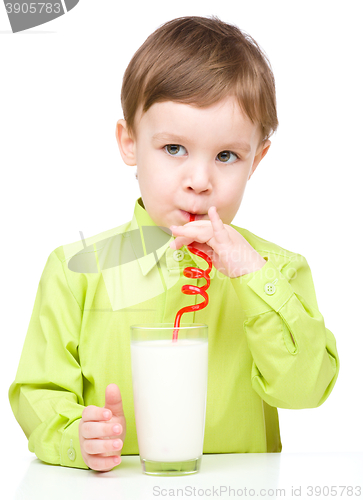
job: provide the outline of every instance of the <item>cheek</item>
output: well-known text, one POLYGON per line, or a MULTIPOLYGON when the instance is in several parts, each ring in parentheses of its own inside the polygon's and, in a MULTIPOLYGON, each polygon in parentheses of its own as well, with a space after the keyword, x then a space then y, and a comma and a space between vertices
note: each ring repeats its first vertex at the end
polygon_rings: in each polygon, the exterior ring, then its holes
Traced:
POLYGON ((233 219, 239 208, 242 201, 247 180, 247 176, 243 178, 240 177, 235 179, 233 181, 228 183, 222 193, 223 197, 222 201, 223 211, 228 219, 233 219))
POLYGON ((248 169, 243 169, 243 172, 238 175, 233 184, 233 191, 236 197, 241 196, 242 196, 248 181, 248 177, 249 171, 248 169))
POLYGON ((148 171, 141 172, 141 176, 139 173, 139 182, 140 188, 144 193, 144 195, 158 201, 160 203, 172 197, 175 191, 175 180, 172 175, 161 172, 157 168, 153 169, 151 164, 147 170, 148 171))
POLYGON ((228 183, 224 187, 225 195, 230 198, 230 203, 234 203, 234 200, 239 199, 243 194, 246 184, 247 184, 248 174, 247 172, 243 172, 228 179, 228 183))

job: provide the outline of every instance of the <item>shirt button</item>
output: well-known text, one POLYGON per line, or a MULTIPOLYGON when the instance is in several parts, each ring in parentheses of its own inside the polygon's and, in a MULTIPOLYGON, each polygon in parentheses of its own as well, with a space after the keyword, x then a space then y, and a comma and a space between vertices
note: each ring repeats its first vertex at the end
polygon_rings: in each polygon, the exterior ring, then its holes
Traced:
POLYGON ((72 445, 72 439, 70 443, 70 447, 67 451, 67 453, 69 460, 74 461, 76 457, 76 453, 75 450, 72 445))
POLYGON ((273 295, 275 293, 276 289, 273 283, 267 283, 264 288, 265 293, 268 295, 273 295))
POLYGON ((184 251, 180 250, 176 250, 175 252, 174 250, 173 257, 175 261, 182 261, 184 258, 184 251))

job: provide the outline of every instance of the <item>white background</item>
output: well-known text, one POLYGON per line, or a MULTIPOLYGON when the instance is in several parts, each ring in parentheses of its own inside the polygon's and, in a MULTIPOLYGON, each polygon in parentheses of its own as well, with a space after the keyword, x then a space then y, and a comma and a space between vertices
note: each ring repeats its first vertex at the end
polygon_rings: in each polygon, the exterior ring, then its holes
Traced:
POLYGON ((14 461, 29 454, 26 438, 11 412, 7 391, 15 376, 40 277, 49 254, 57 247, 80 239, 79 230, 87 237, 120 225, 131 219, 135 201, 140 194, 134 174, 136 168, 123 165, 114 134, 117 120, 122 117, 120 94, 123 73, 134 52, 155 29, 172 18, 188 15, 218 16, 221 20, 235 24, 256 39, 270 59, 276 80, 279 127, 269 151, 248 183, 241 207, 233 223, 281 246, 305 256, 312 270, 319 307, 327 327, 335 334, 342 369, 333 392, 320 408, 305 410, 279 410, 283 452, 362 451, 360 369, 361 365, 363 280, 361 260, 362 177, 361 139, 362 135, 363 41, 361 26, 363 10, 361 1, 228 1, 139 2, 82 0, 73 10, 53 22, 13 35, 2 2, 0 6, 0 52, 1 56, 0 107, 1 218, 2 306, 1 420, 6 429, 3 445, 14 461))

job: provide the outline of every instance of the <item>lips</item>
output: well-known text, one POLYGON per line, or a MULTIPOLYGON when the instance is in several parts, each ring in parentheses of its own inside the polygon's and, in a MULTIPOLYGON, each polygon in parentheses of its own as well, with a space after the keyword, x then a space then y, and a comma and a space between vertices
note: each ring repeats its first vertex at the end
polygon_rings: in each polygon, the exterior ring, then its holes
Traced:
POLYGON ((204 218, 207 214, 208 213, 200 213, 190 212, 182 210, 180 210, 181 213, 184 219, 185 219, 188 221, 190 221, 190 216, 193 215, 195 216, 195 220, 200 220, 204 218))

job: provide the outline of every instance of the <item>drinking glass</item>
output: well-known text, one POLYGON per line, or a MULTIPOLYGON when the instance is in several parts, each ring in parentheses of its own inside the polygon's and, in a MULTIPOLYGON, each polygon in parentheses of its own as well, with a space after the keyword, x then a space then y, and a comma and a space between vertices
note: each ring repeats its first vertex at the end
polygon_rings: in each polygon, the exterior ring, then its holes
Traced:
POLYGON ((203 452, 208 370, 208 327, 204 324, 190 323, 179 326, 177 340, 172 340, 174 328, 173 324, 162 323, 160 324, 141 324, 131 326, 131 356, 135 419, 140 458, 143 473, 153 475, 184 475, 199 472, 203 452))

